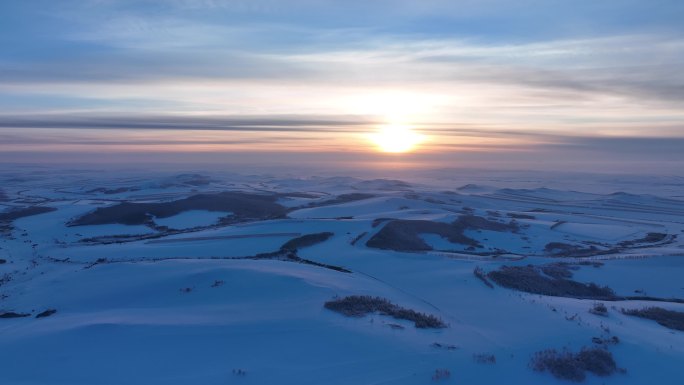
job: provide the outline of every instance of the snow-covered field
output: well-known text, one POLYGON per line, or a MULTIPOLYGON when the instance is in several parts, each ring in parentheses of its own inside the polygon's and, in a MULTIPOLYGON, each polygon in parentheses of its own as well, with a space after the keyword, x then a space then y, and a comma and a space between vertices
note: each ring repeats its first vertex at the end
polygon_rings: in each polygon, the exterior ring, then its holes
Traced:
POLYGON ((0 365, 0 384, 217 384, 548 384, 568 382, 530 367, 531 356, 544 349, 579 351, 583 346, 608 349, 620 370, 605 378, 588 373, 585 384, 684 384, 684 332, 620 312, 654 306, 684 313, 684 178, 586 176, 572 179, 520 174, 437 172, 403 181, 341 177, 301 177, 133 173, 107 174, 83 171, 0 171, 0 244, 0 317, 0 365), (603 299, 533 294, 493 283, 491 288, 473 274, 476 267, 486 274, 507 266, 545 266, 561 262, 571 271, 571 280, 611 287, 615 296, 603 299), (379 296, 405 308, 439 317, 447 328, 416 328, 413 322, 376 313, 351 318, 323 307, 326 301, 353 295, 379 296), (329 239, 298 246, 294 258, 280 247, 304 235, 331 232, 329 239), (228 190, 237 193, 220 199, 241 199, 213 209, 214 197, 228 190), (589 312, 598 301, 608 306, 606 316, 589 312), (19 216, 20 210, 38 207, 55 210, 19 216), (619 343, 597 344, 593 337, 606 340, 617 336, 619 343), (476 358, 482 354, 495 356, 495 362, 476 358), (35 318, 47 309, 57 312, 35 318))

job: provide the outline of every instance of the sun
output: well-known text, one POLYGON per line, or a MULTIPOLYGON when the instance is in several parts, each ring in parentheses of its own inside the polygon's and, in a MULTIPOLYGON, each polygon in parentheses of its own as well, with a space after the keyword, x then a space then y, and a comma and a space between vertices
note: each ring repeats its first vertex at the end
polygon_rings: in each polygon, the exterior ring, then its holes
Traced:
POLYGON ((388 124, 380 127, 376 133, 370 134, 370 138, 373 143, 375 143, 380 151, 390 153, 403 153, 411 151, 424 140, 424 136, 415 132, 410 126, 403 124, 388 124))

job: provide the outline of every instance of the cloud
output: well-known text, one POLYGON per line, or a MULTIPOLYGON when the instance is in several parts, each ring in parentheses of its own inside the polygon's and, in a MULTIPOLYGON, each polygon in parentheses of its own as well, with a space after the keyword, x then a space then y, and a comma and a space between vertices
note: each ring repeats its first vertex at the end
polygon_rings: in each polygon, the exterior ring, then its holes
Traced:
POLYGON ((102 0, 53 2, 3 2, 0 12, 13 15, 15 20, 0 25, 2 57, 0 61, 0 110, 13 112, 0 116, 0 133, 5 138, 4 147, 57 144, 117 148, 132 144, 166 146, 184 143, 194 149, 214 143, 223 148, 302 148, 307 144, 336 151, 351 143, 347 136, 358 136, 386 120, 403 119, 435 137, 432 149, 441 148, 450 160, 448 151, 470 151, 541 154, 551 148, 564 154, 609 153, 621 157, 640 149, 655 154, 658 145, 671 155, 684 133, 684 73, 679 70, 684 59, 684 29, 681 24, 683 2, 591 1, 568 2, 443 0, 409 1, 256 0, 243 2, 214 0, 102 0), (181 138, 182 132, 214 131, 212 139, 181 138), (173 130, 173 141, 158 137, 173 130), (332 134, 346 138, 335 144, 332 134))
POLYGON ((22 128, 79 129, 127 129, 150 130, 188 130, 233 131, 286 131, 293 132, 300 131, 333 132, 352 129, 363 125, 368 126, 371 121, 361 121, 356 117, 336 117, 332 116, 316 117, 294 116, 237 116, 233 117, 219 116, 180 116, 158 115, 138 115, 131 117, 112 115, 90 115, 61 115, 23 116, 0 115, 0 127, 17 129, 22 128))

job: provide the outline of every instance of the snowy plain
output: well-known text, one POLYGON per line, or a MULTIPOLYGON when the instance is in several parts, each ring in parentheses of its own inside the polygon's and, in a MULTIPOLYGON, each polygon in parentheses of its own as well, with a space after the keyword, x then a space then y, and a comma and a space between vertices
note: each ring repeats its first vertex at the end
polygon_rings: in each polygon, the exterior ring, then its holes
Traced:
POLYGON ((403 180, 341 177, 291 177, 213 172, 207 175, 136 172, 104 175, 84 170, 1 170, 0 214, 35 206, 56 210, 0 222, 0 313, 27 314, 23 317, 0 319, 0 384, 62 384, 66 385, 147 384, 560 384, 569 382, 529 368, 530 358, 537 350, 593 347, 592 338, 619 337, 620 343, 607 347, 623 371, 608 377, 586 376, 585 384, 683 384, 684 333, 619 311, 655 305, 684 313, 684 302, 625 299, 607 302, 607 317, 590 313, 597 300, 533 294, 496 285, 491 289, 473 274, 476 266, 489 273, 505 266, 539 266, 561 262, 571 265, 574 281, 608 286, 620 297, 684 299, 684 178, 589 175, 571 180, 535 174, 440 171, 403 180), (202 194, 216 194, 224 191, 268 195, 285 214, 239 219, 229 210, 192 209, 147 216, 143 222, 127 225, 120 217, 111 223, 74 225, 78 219, 97 210, 126 203, 161 205, 202 194), (462 234, 475 243, 456 243, 434 232, 418 232, 425 250, 370 247, 368 243, 392 221, 451 223, 462 217, 484 218, 490 223, 515 224, 515 232, 470 225, 462 234), (406 308, 438 316, 448 327, 422 330, 411 322, 376 313, 350 318, 324 308, 325 301, 351 295, 380 296, 406 308), (269 255, 294 238, 324 232, 334 234, 324 241, 297 249, 298 256, 309 263, 269 255), (496 363, 483 363, 473 358, 480 353, 496 356, 496 363), (34 317, 49 308, 57 311, 46 317, 34 317), (447 370, 450 376, 434 378, 437 370, 447 370))

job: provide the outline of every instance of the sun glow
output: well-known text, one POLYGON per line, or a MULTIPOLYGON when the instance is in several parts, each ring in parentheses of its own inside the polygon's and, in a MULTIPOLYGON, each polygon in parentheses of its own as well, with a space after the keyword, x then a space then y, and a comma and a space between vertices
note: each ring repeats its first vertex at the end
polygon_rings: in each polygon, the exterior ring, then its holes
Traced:
POLYGON ((370 137, 371 141, 376 144, 380 151, 390 153, 402 153, 411 151, 424 140, 424 136, 413 131, 413 130, 410 126, 403 124, 388 124, 379 128, 378 132, 371 134, 370 137))

